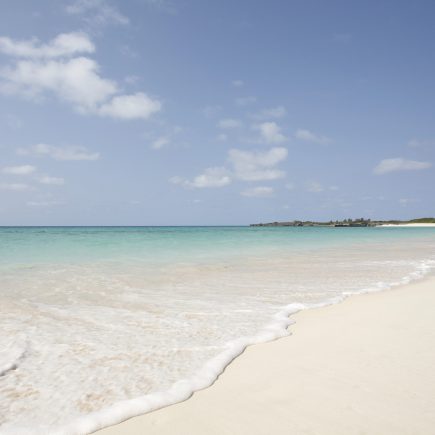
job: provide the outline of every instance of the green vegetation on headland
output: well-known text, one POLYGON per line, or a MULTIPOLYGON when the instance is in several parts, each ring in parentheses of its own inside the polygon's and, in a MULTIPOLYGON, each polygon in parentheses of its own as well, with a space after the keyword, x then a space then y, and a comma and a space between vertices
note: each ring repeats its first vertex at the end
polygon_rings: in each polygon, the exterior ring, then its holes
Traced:
POLYGON ((266 223, 250 224, 250 226, 285 227, 307 227, 305 226, 314 227, 371 227, 389 224, 397 225, 402 224, 429 223, 435 223, 435 218, 422 218, 404 221, 400 220, 374 220, 361 218, 359 219, 348 219, 325 222, 307 221, 299 221, 299 220, 284 222, 276 222, 266 223))
POLYGON ((411 223, 435 223, 435 218, 427 217, 428 218, 424 218, 414 219, 408 222, 411 223))

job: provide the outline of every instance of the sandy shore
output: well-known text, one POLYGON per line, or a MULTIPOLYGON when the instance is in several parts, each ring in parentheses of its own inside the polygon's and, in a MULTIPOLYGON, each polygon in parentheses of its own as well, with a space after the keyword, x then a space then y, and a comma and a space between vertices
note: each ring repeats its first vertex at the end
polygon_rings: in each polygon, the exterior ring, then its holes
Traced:
POLYGON ((400 435, 435 434, 435 278, 431 277, 419 282, 385 292, 351 297, 342 304, 299 313, 295 317, 297 323, 291 327, 292 336, 273 342, 250 347, 230 365, 213 386, 197 393, 185 402, 135 418, 96 433, 103 435, 127 434, 168 435, 276 435, 287 434, 346 435, 359 434, 400 435))
POLYGON ((435 223, 409 223, 407 224, 385 224, 379 226, 381 227, 434 227, 435 229, 435 223))

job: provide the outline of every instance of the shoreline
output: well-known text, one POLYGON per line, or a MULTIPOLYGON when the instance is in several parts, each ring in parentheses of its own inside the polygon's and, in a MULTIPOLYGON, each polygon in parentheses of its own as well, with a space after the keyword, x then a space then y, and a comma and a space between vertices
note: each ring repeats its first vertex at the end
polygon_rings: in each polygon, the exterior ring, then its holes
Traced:
POLYGON ((435 223, 406 223, 404 224, 384 224, 377 226, 380 227, 434 227, 435 229, 435 223))
POLYGON ((428 433, 435 424, 435 416, 431 417, 429 411, 435 407, 435 400, 429 392, 435 388, 435 376, 429 368, 435 364, 435 350, 430 350, 435 336, 435 320, 431 306, 435 306, 435 277, 431 274, 422 279, 384 291, 353 296, 340 303, 316 309, 304 310, 290 317, 297 322, 290 326, 291 335, 276 341, 250 346, 226 368, 224 372, 211 387, 198 391, 188 400, 133 418, 93 433, 104 435, 127 434, 171 434, 176 426, 178 434, 265 434, 271 431, 281 435, 288 432, 322 434, 358 433, 407 434, 428 433), (406 360, 413 375, 417 367, 419 375, 406 379, 402 371, 408 348, 420 343, 429 349, 424 358, 406 360), (378 394, 396 399, 386 410, 384 400, 378 403, 383 412, 376 412, 372 405, 378 401, 378 394), (340 376, 348 372, 346 388, 341 388, 340 376), (356 410, 367 408, 369 422, 356 410), (416 395, 428 406, 414 405, 416 395), (386 388, 382 380, 396 374, 386 388), (376 369, 373 373, 362 373, 361 367, 376 369), (374 397, 360 397, 362 392, 374 392, 374 397), (334 414, 349 415, 336 421, 332 418, 334 414), (424 330, 430 330, 429 338, 421 340, 424 330), (362 314, 376 318, 365 323, 362 314), (413 399, 402 397, 405 388, 413 399), (405 328, 408 322, 421 328, 405 328), (382 364, 372 355, 379 354, 382 358, 382 364), (392 325, 404 330, 402 336, 392 325), (331 410, 331 416, 323 411, 325 407, 331 410), (421 317, 421 311, 428 312, 426 317, 421 317), (320 403, 318 397, 324 397, 325 403, 320 403), (428 418, 419 414, 425 410, 428 418), (401 321, 406 312, 407 321, 401 321), (313 377, 319 381, 313 384, 313 377), (398 404, 397 397, 403 398, 398 404), (352 362, 346 360, 353 356, 352 362), (348 335, 351 329, 354 335, 348 335), (325 365, 326 356, 329 362, 325 365))

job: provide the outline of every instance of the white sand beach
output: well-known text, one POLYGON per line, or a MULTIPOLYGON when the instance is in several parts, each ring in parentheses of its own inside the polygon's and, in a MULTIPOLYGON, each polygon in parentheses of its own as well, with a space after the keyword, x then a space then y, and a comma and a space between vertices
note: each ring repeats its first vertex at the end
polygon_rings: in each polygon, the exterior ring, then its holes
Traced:
POLYGON ((408 223, 404 224, 383 224, 379 226, 381 227, 435 227, 435 223, 408 223))
POLYGON ((250 347, 228 367, 212 387, 196 393, 187 401, 135 418, 97 432, 100 435, 128 434, 166 435, 256 435, 283 434, 350 435, 354 434, 413 435, 435 433, 435 277, 429 277, 424 280, 383 292, 354 296, 337 305, 301 312, 295 316, 296 324, 291 326, 292 336, 273 342, 250 347))

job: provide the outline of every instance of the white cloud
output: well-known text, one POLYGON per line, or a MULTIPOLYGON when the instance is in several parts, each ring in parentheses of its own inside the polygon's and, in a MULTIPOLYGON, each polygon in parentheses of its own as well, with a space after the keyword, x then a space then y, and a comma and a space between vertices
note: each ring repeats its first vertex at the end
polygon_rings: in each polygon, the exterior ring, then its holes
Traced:
POLYGON ((231 82, 232 86, 237 87, 242 87, 244 84, 245 83, 241 80, 234 80, 231 82))
POLYGON ((2 170, 3 173, 17 175, 27 175, 32 173, 35 172, 36 168, 35 166, 29 165, 23 165, 19 166, 15 166, 5 167, 2 170))
POLYGON ((257 186, 259 187, 250 188, 245 190, 241 192, 241 195, 248 197, 269 197, 273 196, 274 190, 273 188, 269 187, 261 186, 257 186))
POLYGON ((273 144, 282 143, 288 139, 282 134, 279 126, 274 122, 265 122, 255 126, 260 132, 262 139, 267 143, 275 143, 273 144))
POLYGON ((213 168, 208 168, 201 174, 195 177, 190 184, 193 187, 199 188, 210 187, 222 187, 231 183, 231 179, 226 169, 222 167, 211 167, 213 168))
POLYGON ((105 0, 77 0, 66 7, 67 13, 73 15, 85 15, 84 19, 89 25, 96 26, 104 26, 110 24, 125 25, 129 24, 129 19, 113 6, 105 0))
POLYGON ((38 178, 38 180, 41 184, 52 185, 64 185, 64 178, 58 177, 54 177, 45 175, 38 178))
POLYGON ((401 171, 406 171, 421 170, 429 168, 433 165, 429 162, 424 162, 420 161, 408 160, 401 158, 391 158, 382 160, 374 169, 375 174, 381 175, 392 172, 401 171))
POLYGON ((239 106, 246 106, 255 103, 257 100, 258 99, 254 96, 249 96, 245 97, 240 97, 235 99, 235 104, 239 106))
POLYGON ((231 129, 240 127, 242 125, 240 120, 229 118, 225 118, 227 119, 221 119, 218 124, 218 127, 222 129, 231 129))
POLYGON ((168 144, 170 143, 170 139, 164 136, 162 136, 153 141, 151 145, 151 148, 157 150, 162 148, 168 144))
POLYGON ((278 164, 287 158, 288 152, 286 148, 278 147, 264 152, 253 152, 236 149, 231 149, 229 152, 229 160, 233 167, 236 178, 246 181, 271 180, 285 177, 285 172, 274 168, 278 164))
POLYGON ((97 152, 91 152, 84 147, 80 146, 66 146, 62 147, 44 144, 38 144, 28 148, 20 149, 16 152, 21 155, 35 155, 48 156, 56 160, 65 161, 80 161, 84 160, 91 161, 98 160, 101 155, 97 152))
POLYGON ((26 184, 22 183, 0 183, 0 190, 20 191, 27 191, 32 190, 34 189, 30 186, 26 184))
POLYGON ((289 182, 291 183, 287 183, 285 186, 286 189, 289 190, 294 190, 296 186, 295 183, 289 182))
POLYGON ((223 142, 227 141, 228 137, 228 135, 224 133, 222 133, 218 135, 217 138, 219 141, 223 141, 223 142))
POLYGON ((151 99, 150 97, 143 93, 140 92, 135 94, 116 96, 108 103, 103 104, 99 109, 99 114, 103 116, 108 116, 121 119, 139 119, 137 118, 147 119, 155 113, 160 111, 162 106, 160 101, 151 99))
POLYGON ((264 120, 274 118, 280 118, 284 117, 287 113, 287 112, 284 106, 278 106, 272 108, 264 109, 261 111, 251 116, 255 119, 262 120, 264 120))
POLYGON ((288 152, 286 148, 273 148, 265 152, 245 151, 237 149, 230 150, 228 154, 228 162, 234 167, 232 171, 224 167, 211 167, 206 169, 191 180, 177 176, 170 178, 169 182, 188 188, 223 187, 231 183, 233 178, 245 181, 273 180, 285 177, 285 172, 281 170, 276 169, 275 166, 286 159, 288 152))
MULTIPOLYGON (((119 95, 119 88, 116 82, 102 77, 98 63, 92 59, 81 57, 53 59, 57 53, 76 53, 79 48, 83 51, 86 46, 85 42, 92 43, 83 36, 80 44, 75 40, 80 39, 76 34, 63 34, 54 39, 50 44, 35 46, 33 51, 17 49, 26 59, 20 59, 12 65, 0 70, 0 91, 9 94, 16 94, 35 99, 41 99, 47 93, 71 104, 79 112, 83 114, 97 114, 101 116, 108 116, 120 119, 147 119, 153 114, 161 110, 162 105, 160 101, 151 98, 142 92, 129 95, 119 95), (56 52, 47 48, 53 46, 55 41, 63 37, 77 42, 68 44, 64 43, 62 51, 58 48, 56 52), (31 53, 47 53, 38 55, 31 53)), ((15 42, 7 38, 10 43, 20 46, 21 42, 15 42)))
POLYGON ((93 53, 95 50, 95 46, 89 38, 87 34, 80 32, 72 32, 60 34, 46 44, 41 44, 38 39, 34 38, 27 40, 13 40, 8 37, 0 37, 0 51, 11 56, 27 58, 51 58, 72 56, 81 53, 93 53))
POLYGON ((203 173, 195 177, 191 181, 177 176, 173 177, 169 180, 171 183, 181 185, 185 187, 196 188, 213 188, 222 187, 227 185, 231 183, 231 179, 230 175, 227 170, 223 167, 212 167, 206 169, 203 173))
POLYGON ((331 143, 331 139, 325 136, 318 135, 308 130, 304 129, 298 129, 295 134, 296 138, 304 141, 311 142, 324 145, 331 143))
POLYGON ((75 108, 82 112, 97 111, 97 106, 117 92, 117 85, 112 81, 100 77, 98 64, 93 60, 83 57, 79 57, 68 60, 53 60, 45 61, 25 60, 17 62, 15 66, 0 70, 0 78, 5 80, 1 90, 13 94, 20 94, 31 97, 38 97, 45 92, 54 93, 58 98, 72 103, 75 108))

